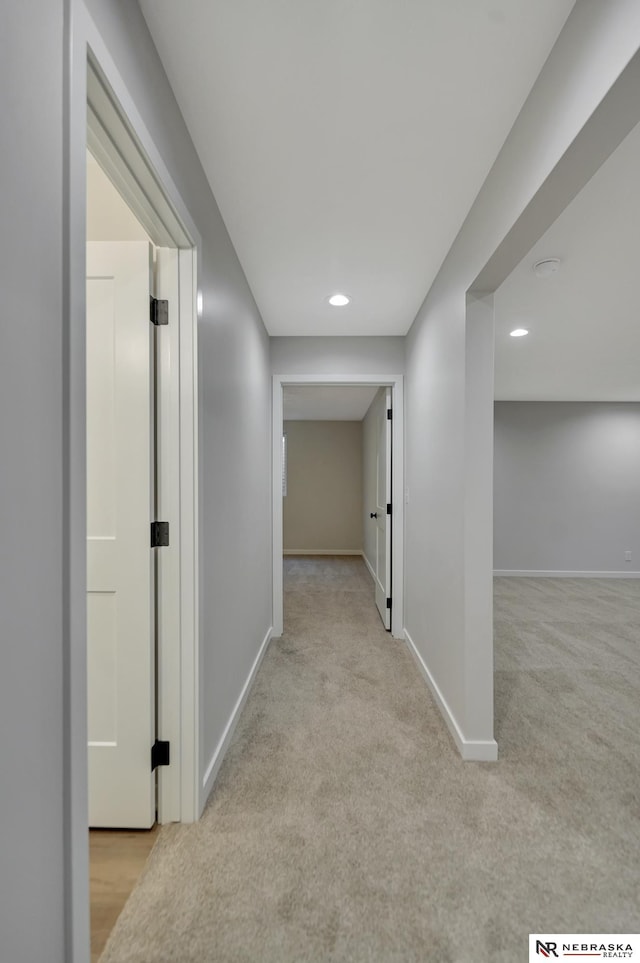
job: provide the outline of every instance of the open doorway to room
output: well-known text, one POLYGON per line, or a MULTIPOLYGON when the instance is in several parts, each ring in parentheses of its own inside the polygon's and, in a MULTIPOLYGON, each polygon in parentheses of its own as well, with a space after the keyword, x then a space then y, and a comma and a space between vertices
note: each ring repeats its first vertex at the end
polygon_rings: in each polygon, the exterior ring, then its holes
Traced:
POLYGON ((97 959, 155 840, 157 824, 197 819, 198 793, 194 748, 197 744, 196 417, 196 250, 146 155, 132 136, 130 124, 96 63, 89 61, 87 80, 86 365, 87 705, 92 959, 97 959))
POLYGON ((637 641, 640 565, 640 384, 636 360, 640 354, 640 329, 636 322, 638 229, 640 214, 637 174, 640 157, 640 124, 626 136, 495 291, 494 520, 496 734, 504 756, 515 758, 519 750, 530 758, 571 759, 559 777, 551 767, 545 767, 546 791, 571 782, 576 817, 585 832, 593 813, 606 813, 590 837, 603 839, 603 855, 615 841, 602 836, 605 825, 616 825, 615 840, 634 835, 623 786, 635 763, 640 663, 637 641), (597 770, 601 777, 596 786, 589 774, 597 770))
POLYGON ((141 324, 154 293, 158 251, 90 154, 87 159, 87 298, 86 315, 87 535, 87 612, 89 783, 89 826, 150 829, 156 817, 155 779, 143 763, 143 744, 152 738, 156 717, 157 603, 156 570, 157 554, 149 551, 147 527, 156 512, 156 339, 153 327, 141 324))
POLYGON ((288 589, 299 583, 325 585, 327 591, 351 578, 369 597, 378 625, 397 636, 402 626, 402 416, 402 379, 392 385, 366 378, 356 384, 346 378, 329 383, 314 383, 285 379, 274 382, 274 621, 277 636, 282 633, 287 616, 283 616, 283 598, 288 599, 288 589))
POLYGON ((347 572, 364 571, 358 559, 362 560, 372 579, 372 585, 363 580, 373 590, 378 611, 384 627, 389 631, 391 623, 391 463, 390 424, 387 418, 387 389, 373 386, 305 386, 285 386, 283 400, 283 537, 285 588, 296 572, 316 573, 316 579, 345 578, 347 572))
POLYGON ((155 778, 149 774, 138 740, 148 738, 149 727, 155 727, 157 706, 156 675, 157 649, 156 626, 157 593, 155 559, 148 556, 147 527, 137 532, 138 518, 156 506, 155 425, 156 345, 138 323, 155 288, 158 250, 90 152, 87 164, 87 681, 89 782, 91 954, 97 960, 154 843, 157 805, 155 778), (123 364, 123 354, 139 358, 136 365, 123 364))

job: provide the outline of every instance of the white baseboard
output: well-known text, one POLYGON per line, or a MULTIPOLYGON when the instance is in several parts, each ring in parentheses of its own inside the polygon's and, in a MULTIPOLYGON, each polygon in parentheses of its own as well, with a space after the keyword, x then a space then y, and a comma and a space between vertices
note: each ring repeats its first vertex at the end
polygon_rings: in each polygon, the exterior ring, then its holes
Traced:
POLYGON ((216 777, 232 737, 242 711, 273 634, 273 627, 270 627, 264 638, 242 690, 220 739, 206 769, 202 784, 202 793, 200 811, 202 811, 214 785, 216 777))
POLYGON ((363 556, 362 549, 283 549, 283 556, 331 556, 335 555, 342 556, 363 556))
POLYGON ((375 572, 368 560, 363 550, 362 556, 366 566, 374 582, 376 581, 376 577, 375 572))
POLYGON ((409 633, 404 629, 404 635, 405 641, 438 706, 462 758, 466 761, 483 761, 492 762, 498 759, 498 747, 495 740, 472 740, 466 739, 451 709, 416 647, 409 633))
POLYGON ((534 570, 493 570, 494 577, 519 577, 542 578, 583 578, 640 579, 640 571, 604 571, 534 570))

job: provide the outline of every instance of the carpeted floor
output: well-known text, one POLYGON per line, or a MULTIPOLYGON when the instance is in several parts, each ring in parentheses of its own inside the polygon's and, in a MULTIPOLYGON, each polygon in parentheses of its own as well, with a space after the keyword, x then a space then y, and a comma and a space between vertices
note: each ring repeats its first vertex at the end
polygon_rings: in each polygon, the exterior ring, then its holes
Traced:
POLYGON ((163 828, 148 864, 109 941, 101 963, 430 963, 525 963, 529 932, 640 932, 640 585, 637 581, 498 579, 496 585, 496 731, 501 759, 495 764, 462 763, 407 649, 383 630, 373 602, 372 581, 359 558, 286 560, 284 636, 271 644, 202 820, 196 825, 163 828))

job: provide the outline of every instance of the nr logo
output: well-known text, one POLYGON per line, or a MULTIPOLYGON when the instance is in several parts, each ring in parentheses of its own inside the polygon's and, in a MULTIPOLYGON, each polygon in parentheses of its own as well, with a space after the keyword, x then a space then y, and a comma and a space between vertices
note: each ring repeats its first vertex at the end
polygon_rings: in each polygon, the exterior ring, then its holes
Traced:
POLYGON ((553 957, 558 958, 557 945, 555 942, 543 942, 539 940, 536 940, 536 952, 537 954, 547 958, 553 957))

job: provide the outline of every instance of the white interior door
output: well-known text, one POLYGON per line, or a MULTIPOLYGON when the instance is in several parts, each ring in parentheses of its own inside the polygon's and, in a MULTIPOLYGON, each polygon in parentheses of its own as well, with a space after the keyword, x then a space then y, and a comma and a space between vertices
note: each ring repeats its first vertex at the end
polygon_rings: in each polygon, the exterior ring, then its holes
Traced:
POLYGON ((87 244, 87 573, 89 817, 90 826, 148 828, 155 822, 155 776, 151 773, 150 754, 155 732, 154 610, 155 606, 153 551, 150 547, 150 523, 153 519, 153 459, 152 330, 149 319, 152 261, 152 246, 144 241, 128 242, 91 242, 87 244))
POLYGON ((387 416, 391 409, 391 387, 384 389, 384 403, 377 405, 377 429, 376 433, 377 443, 376 459, 377 465, 376 480, 376 555, 375 584, 376 604, 386 629, 390 631, 391 625, 391 490, 391 419, 387 416))

